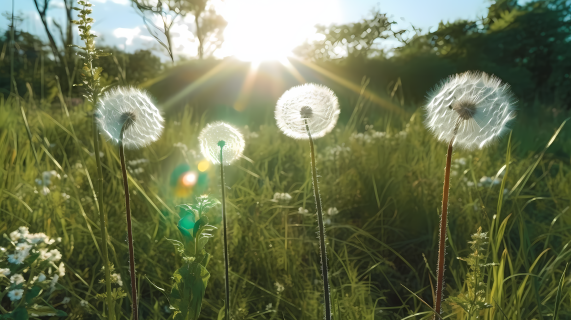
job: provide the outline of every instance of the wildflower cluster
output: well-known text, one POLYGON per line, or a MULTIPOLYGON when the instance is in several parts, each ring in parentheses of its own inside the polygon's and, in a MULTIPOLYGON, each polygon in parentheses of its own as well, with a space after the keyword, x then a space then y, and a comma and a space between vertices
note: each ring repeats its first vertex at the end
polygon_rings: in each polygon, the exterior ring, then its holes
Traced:
POLYGON ((73 9, 79 12, 78 16, 81 20, 72 20, 72 23, 79 25, 78 27, 81 39, 86 44, 83 47, 75 45, 72 46, 84 51, 84 53, 79 53, 77 54, 85 60, 84 65, 81 71, 81 83, 75 86, 84 86, 84 97, 92 103, 96 103, 98 95, 105 89, 100 86, 102 67, 93 67, 93 61, 101 57, 107 56, 111 53, 105 53, 101 50, 95 49, 95 42, 94 38, 97 37, 91 30, 91 26, 95 20, 89 16, 92 12, 92 4, 87 0, 79 0, 78 4, 82 6, 81 8, 75 7, 73 9))
POLYGON ((478 315, 479 311, 492 307, 493 306, 485 301, 486 295, 486 284, 483 278, 482 269, 486 267, 494 265, 493 263, 485 263, 486 259, 485 252, 485 246, 488 244, 487 239, 487 232, 482 232, 482 228, 480 226, 476 233, 472 235, 472 241, 470 241, 472 253, 467 258, 457 258, 468 263, 469 269, 465 282, 466 286, 466 293, 458 296, 448 298, 448 302, 454 306, 459 306, 469 315, 467 319, 471 319, 471 315, 478 315))
POLYGON ((4 291, 0 291, 0 299, 5 296, 11 301, 14 308, 13 313, 25 313, 31 316, 45 316, 50 315, 65 316, 65 312, 54 309, 47 301, 52 293, 57 289, 56 285, 59 279, 64 276, 66 272, 64 264, 60 262, 62 255, 59 250, 54 248, 54 244, 59 243, 61 239, 53 239, 43 233, 30 233, 27 227, 23 226, 3 237, 9 240, 13 250, 0 247, 0 284, 5 286, 4 291), (40 300, 45 305, 39 305, 40 300))

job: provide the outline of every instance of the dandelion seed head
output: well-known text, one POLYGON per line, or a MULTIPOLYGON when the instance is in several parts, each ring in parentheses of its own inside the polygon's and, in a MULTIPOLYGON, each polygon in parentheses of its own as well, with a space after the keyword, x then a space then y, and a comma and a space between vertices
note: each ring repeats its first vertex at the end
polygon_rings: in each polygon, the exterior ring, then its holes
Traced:
POLYGON ((147 93, 138 89, 129 87, 118 88, 108 91, 99 102, 96 113, 97 121, 100 131, 115 144, 119 143, 121 139, 120 135, 124 124, 125 126, 123 144, 125 148, 132 149, 143 147, 157 140, 162 133, 164 121, 158 109, 155 107, 147 93))
POLYGON ((202 154, 211 162, 215 164, 220 164, 220 150, 222 147, 223 161, 223 165, 229 165, 241 156, 245 147, 245 142, 243 136, 238 129, 224 122, 216 122, 207 125, 201 132, 199 136, 199 140, 202 154))
POLYGON ((309 139, 306 129, 306 121, 310 129, 311 134, 313 138, 318 138, 322 137, 331 131, 336 125, 340 112, 338 100, 332 90, 324 86, 310 83, 294 87, 285 92, 280 98, 277 103, 275 113, 277 124, 281 131, 288 136, 297 139, 309 139))
POLYGON ((514 107, 515 101, 508 85, 504 83, 498 78, 482 72, 467 72, 452 76, 444 82, 430 94, 429 103, 425 107, 427 114, 426 125, 436 136, 441 141, 448 142, 455 136, 454 144, 466 149, 482 148, 494 141, 507 131, 507 125, 515 116, 514 107))

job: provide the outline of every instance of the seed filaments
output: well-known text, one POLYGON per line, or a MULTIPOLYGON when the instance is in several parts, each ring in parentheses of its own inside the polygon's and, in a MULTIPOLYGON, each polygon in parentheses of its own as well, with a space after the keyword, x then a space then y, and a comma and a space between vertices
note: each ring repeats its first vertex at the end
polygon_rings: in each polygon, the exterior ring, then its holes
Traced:
POLYGON ((308 119, 312 117, 313 115, 313 111, 311 107, 307 106, 303 106, 300 111, 300 114, 303 119, 308 119))

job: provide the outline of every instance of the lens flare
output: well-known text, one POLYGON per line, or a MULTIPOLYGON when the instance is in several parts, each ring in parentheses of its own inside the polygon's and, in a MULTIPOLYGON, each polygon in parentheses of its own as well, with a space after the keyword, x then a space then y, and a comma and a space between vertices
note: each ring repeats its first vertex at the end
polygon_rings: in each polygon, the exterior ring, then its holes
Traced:
POLYGON ((206 159, 199 162, 197 167, 200 172, 204 172, 209 169, 210 165, 209 163, 206 159))
POLYGON ((198 177, 196 173, 194 172, 186 172, 181 179, 181 184, 186 187, 190 187, 195 185, 198 179, 198 177))

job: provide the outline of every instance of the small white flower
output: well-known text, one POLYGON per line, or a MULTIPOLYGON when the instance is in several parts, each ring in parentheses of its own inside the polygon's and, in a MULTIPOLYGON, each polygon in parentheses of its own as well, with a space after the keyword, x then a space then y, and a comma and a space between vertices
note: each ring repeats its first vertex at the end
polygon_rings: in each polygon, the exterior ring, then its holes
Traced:
POLYGON ((65 267, 63 262, 60 262, 59 266, 58 267, 58 273, 59 277, 61 277, 65 276, 65 267))
POLYGON ((199 140, 202 154, 211 162, 215 164, 220 164, 220 160, 221 144, 224 165, 229 165, 241 156, 245 148, 245 142, 241 133, 235 127, 223 122, 216 122, 207 125, 201 132, 199 136, 199 140))
POLYGON ((269 311, 273 309, 273 305, 274 304, 270 303, 266 305, 266 311, 269 311))
POLYGON ((288 202, 293 198, 287 193, 275 193, 273 197, 274 202, 275 201, 279 201, 288 202))
POLYGON ((470 181, 466 182, 466 185, 469 187, 473 187, 475 185, 474 182, 470 181))
POLYGON ((277 103, 275 111, 275 117, 278 126, 284 134, 295 139, 309 139, 306 127, 306 122, 309 127, 312 138, 318 138, 322 137, 331 131, 336 125, 340 112, 338 100, 333 91, 325 86, 310 83, 294 87, 285 92, 280 98, 277 103))
POLYGON ((147 93, 135 88, 117 88, 107 92, 98 104, 96 113, 98 125, 101 132, 105 134, 113 143, 118 144, 121 139, 120 135, 125 121, 130 121, 124 132, 123 143, 124 147, 130 149, 136 149, 147 145, 157 140, 162 133, 164 120, 160 114, 159 110, 155 107, 147 93))
POLYGON ((23 295, 24 290, 22 289, 14 289, 16 290, 9 291, 8 296, 9 297, 11 301, 16 301, 21 299, 23 295))
POLYGON ((8 276, 9 276, 11 272, 10 269, 6 268, 0 268, 0 274, 1 274, 7 277, 8 276))
POLYGON ((25 282, 25 281, 24 277, 20 274, 15 274, 10 278, 10 282, 15 285, 18 285, 25 282))
POLYGON ((337 215, 339 212, 337 208, 336 207, 332 207, 327 210, 327 214, 331 216, 337 215))
POLYGON ((61 303, 65 305, 66 304, 68 304, 71 300, 71 298, 69 297, 64 297, 61 303))
POLYGON ((49 252, 49 257, 48 259, 53 262, 55 262, 59 261, 62 257, 61 253, 56 249, 54 249, 49 252))
POLYGON ((49 242, 49 237, 44 233, 35 233, 33 234, 29 234, 27 237, 29 241, 33 244, 36 244, 46 242, 46 243, 49 242))
POLYGON ((111 275, 111 279, 110 279, 112 283, 116 283, 117 285, 122 286, 123 284, 121 277, 121 275, 117 273, 115 273, 111 275))
POLYGON ((492 179, 490 177, 484 176, 480 179, 480 185, 484 186, 492 184, 492 179))
POLYGON ((439 140, 449 143, 454 136, 454 144, 469 149, 482 148, 499 137, 507 131, 507 123, 516 116, 513 110, 515 102, 508 85, 502 83, 500 79, 482 72, 466 72, 452 76, 432 93, 428 104, 425 108, 427 112, 426 125, 436 136, 439 140))
POLYGON ((57 284, 59 277, 59 275, 57 274, 55 274, 52 279, 50 283, 50 292, 53 292, 55 289, 55 285, 57 284))
POLYGON ((83 300, 80 301, 80 306, 85 308, 89 306, 87 305, 89 305, 87 301, 83 300))
POLYGON ((300 207, 299 206, 298 212, 301 214, 307 214, 309 211, 307 209, 300 207))
POLYGON ((37 277, 37 281, 42 282, 46 280, 46 277, 44 273, 40 273, 37 277))
POLYGON ((279 294, 285 290, 284 286, 280 283, 279 282, 275 282, 275 284, 274 284, 276 288, 277 293, 279 294))
POLYGON ((16 230, 10 233, 10 237, 11 241, 16 242, 21 238, 21 232, 20 234, 19 230, 16 230))

